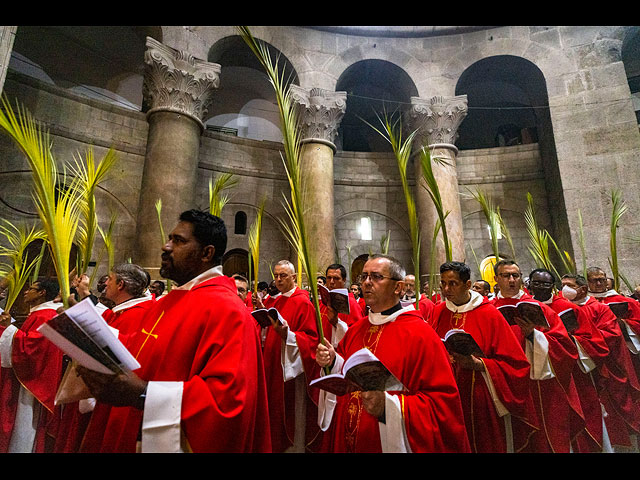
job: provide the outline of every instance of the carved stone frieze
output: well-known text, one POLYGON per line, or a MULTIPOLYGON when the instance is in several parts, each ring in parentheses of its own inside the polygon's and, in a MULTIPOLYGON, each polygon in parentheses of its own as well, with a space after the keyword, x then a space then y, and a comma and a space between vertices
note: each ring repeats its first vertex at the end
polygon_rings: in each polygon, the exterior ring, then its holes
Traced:
POLYGON ((201 60, 186 52, 173 49, 147 36, 145 56, 145 71, 143 89, 144 100, 148 115, 156 111, 170 111, 186 115, 193 118, 203 129, 214 92, 219 86, 221 69, 220 65, 201 60))
POLYGON ((318 88, 307 89, 293 84, 290 86, 292 98, 299 109, 299 119, 302 131, 302 138, 304 142, 318 142, 330 145, 335 152, 336 148, 333 142, 337 133, 337 130, 346 110, 346 92, 335 92, 318 88))
POLYGON ((462 95, 448 98, 441 96, 435 96, 429 99, 424 99, 417 97, 411 97, 411 107, 407 113, 412 129, 418 129, 418 135, 422 141, 422 146, 447 146, 455 148, 454 144, 458 136, 458 128, 468 112, 467 95, 462 95))

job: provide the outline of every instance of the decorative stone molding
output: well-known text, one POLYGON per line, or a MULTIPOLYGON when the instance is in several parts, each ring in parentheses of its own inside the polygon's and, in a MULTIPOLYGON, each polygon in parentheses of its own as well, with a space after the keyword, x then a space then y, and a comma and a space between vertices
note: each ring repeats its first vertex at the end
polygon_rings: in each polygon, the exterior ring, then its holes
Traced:
POLYGON ((339 124, 343 117, 346 110, 346 92, 335 92, 318 88, 308 89, 292 84, 290 88, 293 100, 300 110, 300 119, 303 142, 307 143, 312 142, 322 143, 330 146, 335 154, 336 148, 333 142, 335 138, 339 124))
POLYGON ((219 86, 220 81, 219 76, 221 69, 220 65, 203 61, 186 52, 173 49, 147 36, 145 56, 145 71, 143 89, 145 104, 150 107, 146 116, 158 111, 169 111, 187 115, 195 121, 204 129, 204 125, 213 94, 219 86))
POLYGON ((412 127, 419 129, 418 136, 423 140, 422 144, 434 148, 450 148, 456 151, 455 142, 458 136, 458 128, 468 112, 467 98, 465 94, 457 97, 446 98, 442 96, 435 96, 429 99, 424 99, 417 97, 411 97, 411 107, 407 113, 412 127))

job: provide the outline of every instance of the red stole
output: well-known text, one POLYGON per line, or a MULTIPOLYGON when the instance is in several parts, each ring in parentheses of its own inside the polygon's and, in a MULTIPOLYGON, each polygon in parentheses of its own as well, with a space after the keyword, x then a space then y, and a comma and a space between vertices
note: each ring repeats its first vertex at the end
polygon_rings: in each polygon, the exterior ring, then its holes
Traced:
MULTIPOLYGON (((381 325, 373 325, 368 320, 357 323, 350 328, 338 347, 338 353, 346 360, 351 354, 364 347, 368 347, 407 388, 407 392, 393 392, 399 399, 403 409, 404 423, 411 450, 415 453, 441 453, 448 452, 461 453, 470 451, 464 424, 462 408, 458 391, 443 343, 417 310, 412 309, 401 314, 394 320, 381 325)), ((332 421, 334 434, 330 451, 341 453, 378 453, 382 450, 379 432, 378 420, 363 410, 360 391, 340 397, 332 421)))
MULTIPOLYGON (((509 325, 497 309, 484 297, 482 302, 478 307, 466 312, 454 313, 446 307, 446 302, 441 302, 435 306, 432 317, 432 323, 437 334, 442 338, 452 328, 463 329, 473 337, 486 355, 482 360, 494 386, 500 401, 510 413, 513 427, 515 452, 523 451, 537 426, 537 421, 529 387, 529 362, 518 340, 509 325)), ((504 422, 498 415, 486 381, 481 372, 464 369, 454 364, 454 370, 461 397, 470 444, 474 453, 505 453, 507 449, 504 422)))

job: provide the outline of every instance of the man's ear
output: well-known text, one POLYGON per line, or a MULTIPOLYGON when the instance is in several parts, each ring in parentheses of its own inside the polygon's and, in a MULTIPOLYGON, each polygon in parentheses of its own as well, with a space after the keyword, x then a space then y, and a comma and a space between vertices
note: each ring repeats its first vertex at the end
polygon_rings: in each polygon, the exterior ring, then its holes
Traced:
POLYGON ((201 258, 204 263, 210 263, 212 262, 215 255, 215 247, 212 245, 208 245, 203 248, 202 252, 202 256, 201 258))
POLYGON ((406 285, 404 281, 398 281, 395 289, 394 292, 395 293, 400 296, 403 294, 405 288, 405 284, 406 285))

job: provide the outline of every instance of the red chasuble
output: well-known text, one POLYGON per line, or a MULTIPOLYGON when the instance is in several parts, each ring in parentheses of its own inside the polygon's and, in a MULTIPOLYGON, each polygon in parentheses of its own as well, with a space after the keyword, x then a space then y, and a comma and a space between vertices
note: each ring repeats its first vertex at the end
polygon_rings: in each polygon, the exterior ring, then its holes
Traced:
MULTIPOLYGON (((268 327, 263 351, 269 402, 269 413, 273 453, 282 453, 293 444, 295 428, 295 379, 284 381, 281 354, 283 341, 273 328, 268 327)), ((303 365, 306 385, 319 375, 319 368, 315 360, 315 352, 319 339, 317 330, 315 308, 311 302, 307 291, 297 287, 290 296, 278 295, 272 306, 278 310, 289 326, 290 332, 294 332, 303 365)), ((305 444, 310 451, 316 450, 321 436, 317 421, 318 412, 317 408, 318 390, 308 388, 306 403, 307 410, 306 421, 305 444)))
MULTIPOLYGON (((181 410, 181 427, 185 451, 202 452, 270 452, 266 390, 260 346, 254 320, 238 296, 234 280, 225 276, 218 276, 196 285, 189 290, 174 289, 152 305, 142 320, 139 331, 132 334, 126 346, 142 365, 135 374, 148 381, 183 382, 181 410)), ((129 407, 111 407, 97 402, 81 451, 134 453, 144 411, 129 407)))
MULTIPOLYGON (((350 313, 348 314, 338 313, 338 319, 345 323, 348 327, 355 323, 363 318, 360 307, 351 292, 349 292, 349 303, 350 313)), ((331 342, 333 327, 329 321, 327 315, 327 308, 321 300, 319 304, 321 314, 323 329, 323 334, 326 339, 331 342)))
MULTIPOLYGON (((345 360, 353 353, 365 347, 369 348, 406 388, 408 392, 387 392, 397 396, 402 407, 403 421, 411 451, 415 453, 466 453, 470 451, 458 390, 444 345, 431 326, 427 324, 417 310, 411 309, 400 314, 395 320, 379 325, 373 325, 367 320, 359 322, 350 328, 340 344, 337 351, 345 360)), ((382 452, 378 419, 373 417, 363 409, 360 391, 339 397, 332 421, 334 434, 330 451, 340 453, 377 453, 382 452)))
MULTIPOLYGON (((557 314, 548 306, 538 302, 542 307, 550 328, 535 328, 543 333, 549 344, 548 354, 554 376, 544 380, 531 380, 529 383, 539 423, 540 430, 534 434, 526 450, 535 453, 569 453, 571 440, 584 429, 584 418, 574 380, 572 376, 578 356, 577 349, 557 314)), ((514 304, 522 300, 535 301, 530 295, 524 294, 521 298, 495 298, 490 301, 497 307, 509 303, 514 304)), ((513 324, 512 328, 526 353, 526 342, 532 343, 524 337, 519 326, 513 324)))
POLYGON ((419 300, 419 308, 422 315, 425 321, 429 321, 433 313, 435 305, 426 295, 422 294, 419 300))
POLYGON ((588 301, 580 307, 595 324, 603 336, 609 349, 609 353, 599 371, 598 388, 600 399, 607 413, 605 422, 612 446, 631 446, 630 434, 636 435, 640 434, 640 386, 633 363, 632 356, 627 346, 617 318, 606 304, 598 301, 593 297, 589 297, 588 301))
MULTIPOLYGON (((485 355, 482 359, 499 400, 511 415, 514 435, 514 452, 520 452, 525 448, 537 425, 529 385, 530 364, 520 344, 506 320, 484 296, 481 304, 473 309, 465 312, 455 313, 448 309, 446 302, 441 302, 435 307, 431 322, 441 339, 451 329, 463 329, 472 336, 485 355)), ((454 364, 454 370, 462 402, 470 445, 474 453, 507 453, 504 419, 499 417, 487 383, 481 372, 461 368, 454 364)))
POLYGON ((598 376, 598 371, 605 361, 609 353, 609 349, 604 338, 589 316, 576 305, 556 294, 549 305, 558 314, 568 309, 572 309, 576 314, 578 327, 574 332, 569 332, 571 337, 588 356, 595 365, 595 369, 586 373, 578 366, 574 369, 573 376, 585 420, 585 427, 572 442, 575 453, 593 453, 602 451, 603 441, 603 424, 602 409, 596 385, 598 376))
MULTIPOLYGON (((55 394, 62 376, 63 354, 55 345, 35 330, 41 325, 58 314, 54 308, 40 308, 29 314, 20 328, 13 336, 12 353, 12 368, 2 368, 0 382, 0 401, 2 406, 0 410, 0 452, 7 452, 15 422, 19 389, 21 385, 32 394, 41 406, 40 421, 38 425, 34 451, 40 453, 45 451, 44 440, 47 435, 53 436, 57 427, 57 418, 53 415, 55 394)), ((6 328, 0 327, 0 336, 6 328)), ((59 308, 60 304, 46 303, 51 304, 59 308)))
POLYGON ((362 316, 365 317, 368 315, 366 302, 365 301, 363 297, 359 297, 357 301, 362 313, 362 316))

